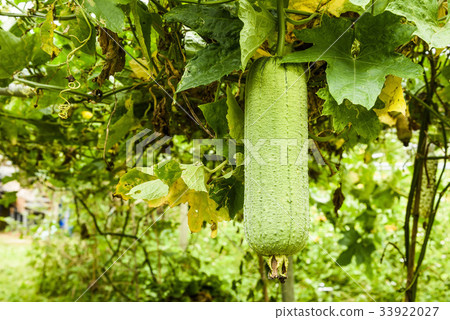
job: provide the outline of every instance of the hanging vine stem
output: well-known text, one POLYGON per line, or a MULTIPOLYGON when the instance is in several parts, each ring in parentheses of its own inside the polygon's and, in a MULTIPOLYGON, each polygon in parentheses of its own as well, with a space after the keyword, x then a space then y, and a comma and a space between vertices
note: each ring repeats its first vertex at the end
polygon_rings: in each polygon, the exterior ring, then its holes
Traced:
POLYGON ((203 168, 211 175, 219 171, 224 167, 225 167, 228 162, 228 160, 226 160, 224 161, 216 167, 214 169, 210 169, 206 167, 203 168))
MULTIPOLYGON (((447 191, 450 187, 450 183, 448 183, 439 194, 439 198, 435 206, 434 201, 431 201, 430 208, 430 215, 426 229, 425 234, 424 240, 422 245, 417 263, 414 274, 413 280, 410 286, 407 290, 412 289, 415 298, 417 287, 417 279, 420 274, 420 269, 424 260, 429 239, 431 235, 431 232, 440 203, 442 198, 447 191)), ((433 194, 432 199, 435 199, 440 183, 441 185, 442 178, 446 169, 447 164, 448 150, 448 141, 446 132, 444 124, 441 122, 442 129, 444 141, 445 154, 443 167, 438 180, 435 186, 433 194)))
MULTIPOLYGON (((38 12, 33 13, 35 14, 18 13, 4 12, 0 12, 0 16, 4 16, 22 18, 40 18, 44 19, 46 18, 45 14, 42 14, 38 12)), ((61 21, 73 20, 76 19, 76 15, 59 16, 55 15, 57 16, 54 16, 54 19, 61 21)))
POLYGON ((287 22, 288 22, 294 25, 298 25, 297 26, 306 24, 311 21, 319 15, 320 14, 316 12, 316 13, 311 14, 309 17, 301 20, 296 20, 290 19, 285 13, 286 17, 285 18, 287 22))
MULTIPOLYGON (((15 81, 29 85, 31 87, 39 89, 43 89, 57 91, 61 91, 66 89, 66 88, 47 84, 45 84, 24 79, 15 76, 13 77, 14 81, 15 81)), ((93 98, 93 96, 89 95, 89 94, 78 91, 71 89, 65 91, 67 92, 65 93, 70 93, 75 95, 82 96, 88 98, 93 98)))
MULTIPOLYGON (((103 151, 103 159, 109 169, 111 169, 113 165, 114 164, 109 163, 106 158, 107 144, 109 136, 111 120, 116 111, 118 102, 116 93, 115 95, 114 93, 114 107, 112 111, 108 120, 108 121, 105 134, 105 139, 103 151)), ((115 80, 114 78, 113 90, 115 90, 115 80)))
POLYGON ((287 13, 300 15, 309 16, 313 14, 313 13, 307 11, 297 10, 286 8, 285 11, 287 13))
MULTIPOLYGON (((63 119, 68 119, 68 113, 72 105, 63 95, 65 93, 69 91, 79 89, 81 86, 80 82, 74 78, 71 72, 69 62, 72 56, 78 51, 85 46, 92 36, 92 27, 90 22, 84 10, 82 9, 81 10, 82 14, 89 28, 89 34, 87 38, 81 41, 77 36, 73 35, 68 36, 75 38, 81 45, 72 50, 66 57, 66 62, 68 74, 69 83, 68 84, 68 88, 63 90, 59 93, 59 97, 65 101, 65 104, 59 106, 59 111, 60 109, 59 116, 63 119)), ((77 0, 73 1, 81 8, 82 7, 77 0)))
MULTIPOLYGON (((414 161, 414 168, 405 216, 404 226, 405 234, 405 255, 406 259, 405 264, 407 268, 405 296, 405 301, 412 302, 416 300, 417 285, 420 272, 420 264, 415 265, 416 250, 419 216, 419 205, 420 199, 422 172, 425 165, 426 167, 428 127, 430 123, 430 116, 432 112, 429 108, 425 107, 421 116, 422 120, 420 130, 415 160, 414 161), (410 224, 411 216, 413 217, 412 230, 410 230, 410 224)), ((424 102, 428 106, 432 101, 436 85, 436 62, 434 57, 428 57, 430 65, 430 77, 428 78, 425 71, 424 76, 426 84, 426 98, 424 102)), ((435 211, 432 210, 427 227, 428 232, 431 232, 432 223, 434 220, 435 211)), ((428 240, 421 244, 421 261, 424 257, 428 240)), ((420 103, 421 99, 414 99, 420 103)), ((433 201, 435 196, 435 191, 433 194, 433 201)), ((442 126, 445 123, 441 121, 442 126)), ((446 137, 444 132, 444 139, 446 137)))
POLYGON ((284 53, 284 47, 286 31, 286 18, 284 9, 284 0, 277 0, 277 4, 278 24, 278 37, 276 54, 281 57, 284 53))

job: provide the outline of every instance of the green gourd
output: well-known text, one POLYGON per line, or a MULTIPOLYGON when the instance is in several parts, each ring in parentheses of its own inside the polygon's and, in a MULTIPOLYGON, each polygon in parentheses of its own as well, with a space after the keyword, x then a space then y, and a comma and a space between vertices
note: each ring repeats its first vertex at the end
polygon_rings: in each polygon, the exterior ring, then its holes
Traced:
POLYGON ((247 77, 245 97, 245 131, 244 135, 245 153, 245 184, 244 221, 246 238, 250 246, 260 255, 267 256, 272 278, 285 278, 287 269, 287 256, 298 253, 305 245, 308 237, 309 221, 308 160, 308 134, 307 89, 306 80, 302 66, 297 64, 280 64, 280 58, 259 58, 252 66, 247 77))

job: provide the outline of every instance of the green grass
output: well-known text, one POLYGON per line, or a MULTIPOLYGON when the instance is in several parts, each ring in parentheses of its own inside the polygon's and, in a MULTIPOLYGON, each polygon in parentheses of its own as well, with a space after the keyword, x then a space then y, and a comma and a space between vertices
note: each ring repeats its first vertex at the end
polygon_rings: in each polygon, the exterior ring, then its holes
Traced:
POLYGON ((26 240, 21 240, 18 236, 5 233, 0 233, 0 301, 47 301, 47 299, 37 293, 36 273, 30 265, 28 253, 31 248, 31 242, 26 240))

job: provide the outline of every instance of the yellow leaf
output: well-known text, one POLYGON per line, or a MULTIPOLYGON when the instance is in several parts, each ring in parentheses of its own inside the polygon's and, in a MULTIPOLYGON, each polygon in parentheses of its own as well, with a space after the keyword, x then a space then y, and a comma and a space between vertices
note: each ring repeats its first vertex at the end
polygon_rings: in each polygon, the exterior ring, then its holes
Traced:
POLYGON ((133 59, 129 62, 131 68, 135 77, 140 79, 147 80, 150 78, 149 70, 147 61, 146 60, 141 58, 137 58, 137 60, 142 64, 140 64, 133 59))
POLYGON ((53 20, 53 7, 47 12, 46 18, 44 22, 41 26, 40 33, 41 31, 41 49, 45 52, 50 55, 52 59, 58 55, 61 50, 55 46, 53 42, 54 40, 54 30, 56 26, 53 20))
POLYGON ((252 58, 255 60, 262 57, 270 57, 271 55, 270 53, 260 48, 258 48, 252 58))
POLYGON ((320 2, 320 0, 307 0, 303 1, 290 1, 289 8, 301 11, 314 12, 318 6, 320 2))
POLYGON ((396 122, 395 118, 396 114, 401 113, 406 116, 407 108, 406 103, 403 94, 403 90, 401 84, 401 78, 395 76, 389 75, 386 79, 384 87, 379 96, 380 100, 385 103, 385 107, 382 109, 373 109, 379 117, 380 121, 390 126, 394 126, 396 122))
POLYGON ((173 183, 169 190, 169 194, 167 196, 167 200, 170 207, 173 207, 178 205, 182 203, 182 199, 188 188, 181 177, 174 183, 173 183))
POLYGON ((218 204, 208 196, 208 193, 201 191, 195 191, 191 190, 185 194, 184 199, 186 201, 189 203, 188 220, 188 224, 191 232, 200 232, 204 220, 211 225, 211 236, 212 238, 216 237, 217 233, 217 223, 223 221, 229 221, 230 219, 227 209, 223 207, 217 210, 218 204))
POLYGON ((337 17, 338 17, 343 13, 349 11, 359 11, 361 8, 352 4, 349 0, 333 0, 329 1, 317 0, 309 0, 301 1, 299 0, 295 1, 295 0, 290 2, 290 8, 301 11, 306 11, 312 13, 319 9, 319 11, 323 9, 328 13, 337 17), (317 7, 321 4, 320 8, 317 7))
POLYGON ((187 201, 183 201, 184 197, 184 193, 188 190, 187 186, 181 178, 180 178, 174 182, 169 188, 169 193, 165 196, 161 198, 152 200, 148 202, 149 206, 152 208, 158 207, 162 205, 167 204, 172 208, 178 205, 183 202, 187 201))
POLYGON ((181 203, 189 203, 188 220, 188 225, 192 234, 201 231, 204 220, 211 225, 211 237, 214 238, 217 234, 217 226, 218 222, 229 221, 230 219, 228 211, 225 207, 218 209, 218 205, 214 200, 210 198, 207 192, 201 191, 189 190, 181 177, 176 182, 171 185, 169 189, 169 193, 165 196, 148 202, 150 207, 158 207, 167 204, 171 207, 177 206, 181 203))
POLYGON ((448 2, 442 1, 440 7, 439 5, 438 14, 438 19, 439 19, 446 16, 448 11, 448 2))

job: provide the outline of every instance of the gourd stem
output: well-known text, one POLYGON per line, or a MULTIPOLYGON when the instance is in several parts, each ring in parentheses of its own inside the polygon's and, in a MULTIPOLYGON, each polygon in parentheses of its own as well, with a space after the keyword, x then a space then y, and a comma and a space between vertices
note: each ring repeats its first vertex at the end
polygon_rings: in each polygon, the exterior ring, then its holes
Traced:
POLYGON ((209 172, 210 175, 217 172, 223 168, 228 162, 228 160, 226 160, 224 161, 216 167, 214 169, 210 169, 206 167, 205 168, 206 171, 209 172))
POLYGON ((284 46, 286 30, 285 12, 284 9, 284 0, 277 0, 277 4, 278 24, 278 35, 277 50, 276 52, 277 56, 283 56, 284 50, 284 46))
POLYGON ((295 296, 294 283, 295 285, 294 276, 294 261, 292 256, 288 257, 288 264, 287 277, 284 283, 281 284, 282 292, 282 301, 285 302, 295 302, 295 296))
POLYGON ((309 16, 313 14, 312 12, 298 10, 290 9, 285 9, 285 12, 288 13, 302 15, 309 16))

